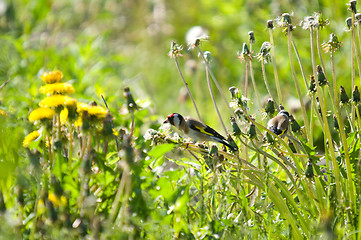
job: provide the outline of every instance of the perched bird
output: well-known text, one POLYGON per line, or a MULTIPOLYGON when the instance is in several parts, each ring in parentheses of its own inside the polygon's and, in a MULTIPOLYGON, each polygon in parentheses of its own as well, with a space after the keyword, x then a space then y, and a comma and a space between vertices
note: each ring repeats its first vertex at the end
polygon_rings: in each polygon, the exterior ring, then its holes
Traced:
POLYGON ((281 136, 283 134, 287 132, 289 124, 289 114, 287 111, 283 110, 281 110, 278 114, 278 115, 269 120, 268 125, 267 123, 267 128, 271 131, 277 135, 281 136))
POLYGON ((169 123, 190 137, 195 141, 193 142, 200 141, 213 141, 218 142, 225 145, 234 151, 237 151, 238 149, 232 146, 227 142, 225 138, 213 129, 200 121, 190 117, 184 117, 176 112, 172 114, 168 115, 167 119, 162 123, 169 123))

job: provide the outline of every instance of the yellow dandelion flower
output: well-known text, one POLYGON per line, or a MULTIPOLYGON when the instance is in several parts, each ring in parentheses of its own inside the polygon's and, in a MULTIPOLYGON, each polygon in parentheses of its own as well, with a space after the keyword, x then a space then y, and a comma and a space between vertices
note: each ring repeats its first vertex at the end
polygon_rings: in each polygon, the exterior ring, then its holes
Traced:
POLYGON ((39 131, 37 130, 36 130, 32 132, 25 137, 23 141, 23 147, 25 147, 25 148, 29 146, 30 143, 37 139, 40 135, 39 131))
POLYGON ((69 112, 67 108, 64 108, 60 113, 60 121, 62 125, 65 125, 68 118, 68 116, 69 112))
POLYGON ((54 114, 55 114, 55 111, 52 109, 44 107, 40 107, 32 111, 29 116, 29 121, 33 121, 32 122, 39 120, 48 119, 52 119, 54 114))
POLYGON ((47 97, 40 101, 39 106, 42 107, 54 107, 67 106, 74 105, 76 104, 76 100, 70 97, 62 95, 54 95, 47 97))
POLYGON ((58 71, 53 71, 44 73, 41 77, 42 80, 47 84, 57 83, 60 82, 63 77, 63 73, 61 71, 57 70, 58 71))
POLYGON ((71 94, 75 92, 75 89, 71 84, 67 83, 56 83, 52 84, 48 84, 44 86, 40 87, 39 92, 41 93, 54 95, 55 94, 59 94, 63 95, 67 94, 71 94))
POLYGON ((74 126, 77 127, 81 127, 82 125, 82 117, 78 117, 76 121, 74 122, 74 126))
POLYGON ((79 102, 77 102, 77 112, 80 113, 86 110, 87 112, 88 110, 90 107, 91 106, 85 103, 79 102))
POLYGON ((4 110, 0 109, 0 116, 7 116, 7 112, 4 110))
POLYGON ((58 197, 53 193, 49 193, 48 196, 49 201, 51 201, 53 203, 54 207, 58 207, 60 205, 60 201, 58 197))
POLYGON ((107 111, 106 109, 100 106, 91 106, 88 110, 88 111, 90 117, 94 117, 98 119, 104 119, 106 115, 107 111))

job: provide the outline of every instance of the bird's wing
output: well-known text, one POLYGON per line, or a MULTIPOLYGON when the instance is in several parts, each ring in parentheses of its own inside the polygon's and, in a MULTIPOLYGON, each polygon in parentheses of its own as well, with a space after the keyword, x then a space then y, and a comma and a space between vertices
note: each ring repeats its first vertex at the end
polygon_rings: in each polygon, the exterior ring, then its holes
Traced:
POLYGON ((279 122, 278 125, 278 127, 277 128, 282 131, 281 132, 279 135, 281 135, 287 131, 288 130, 289 120, 287 119, 288 120, 281 122, 283 123, 279 122))
POLYGON ((221 139, 225 139, 225 138, 213 129, 207 125, 199 121, 192 118, 187 118, 186 120, 189 127, 192 129, 210 136, 214 136, 221 139))

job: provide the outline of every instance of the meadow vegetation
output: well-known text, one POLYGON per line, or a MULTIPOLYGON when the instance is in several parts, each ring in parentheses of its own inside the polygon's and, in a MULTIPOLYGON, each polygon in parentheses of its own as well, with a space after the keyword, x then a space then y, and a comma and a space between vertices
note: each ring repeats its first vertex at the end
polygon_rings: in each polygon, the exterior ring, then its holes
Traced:
POLYGON ((356 2, 306 1, 111 1, 74 1, 0 0, 0 239, 309 239, 361 239, 361 231, 360 92, 361 76, 361 18, 356 2), (214 143, 195 143, 162 121, 173 111, 200 119, 219 131, 238 152, 214 143), (282 108, 291 113, 288 132, 279 137, 267 128, 267 124, 282 108))

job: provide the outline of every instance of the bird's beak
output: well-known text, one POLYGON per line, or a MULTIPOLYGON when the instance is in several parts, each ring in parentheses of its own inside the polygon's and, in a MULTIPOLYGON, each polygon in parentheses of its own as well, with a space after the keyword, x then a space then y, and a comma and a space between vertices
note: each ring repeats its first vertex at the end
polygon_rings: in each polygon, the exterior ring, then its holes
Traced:
POLYGON ((169 123, 168 119, 166 119, 163 123, 163 124, 168 123, 169 123))

